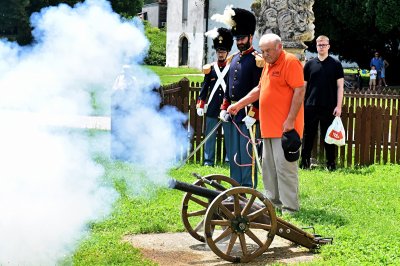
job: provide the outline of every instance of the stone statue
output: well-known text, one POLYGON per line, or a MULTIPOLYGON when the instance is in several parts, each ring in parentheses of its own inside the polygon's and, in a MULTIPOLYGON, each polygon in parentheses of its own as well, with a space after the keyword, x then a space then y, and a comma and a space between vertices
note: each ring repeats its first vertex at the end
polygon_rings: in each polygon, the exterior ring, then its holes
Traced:
POLYGON ((255 0, 251 7, 255 14, 257 19, 257 32, 260 36, 266 33, 274 33, 280 36, 286 50, 294 49, 291 52, 297 53, 302 60, 303 58, 303 52, 306 47, 303 41, 311 41, 314 37, 314 29, 315 27, 313 23, 315 19, 312 9, 315 0, 255 0))

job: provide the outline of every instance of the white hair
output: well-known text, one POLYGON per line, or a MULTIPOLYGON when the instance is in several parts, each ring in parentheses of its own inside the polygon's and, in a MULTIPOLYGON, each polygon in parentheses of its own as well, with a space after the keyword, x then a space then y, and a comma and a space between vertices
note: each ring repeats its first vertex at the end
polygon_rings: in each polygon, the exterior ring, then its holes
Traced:
POLYGON ((259 41, 259 46, 261 46, 263 44, 271 42, 275 42, 276 44, 281 43, 281 39, 277 34, 271 33, 267 33, 263 35, 262 36, 259 41))

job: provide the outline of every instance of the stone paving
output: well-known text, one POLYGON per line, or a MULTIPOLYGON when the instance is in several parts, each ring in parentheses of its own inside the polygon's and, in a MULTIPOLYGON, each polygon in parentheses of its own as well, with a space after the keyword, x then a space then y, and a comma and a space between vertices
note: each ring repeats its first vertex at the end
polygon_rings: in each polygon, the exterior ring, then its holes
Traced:
POLYGON ((45 126, 65 127, 74 128, 85 128, 89 129, 110 130, 111 128, 111 121, 110 117, 106 116, 90 116, 68 115, 54 115, 37 113, 25 112, 17 112, 9 111, 7 112, 1 112, 0 116, 3 121, 23 123, 30 123, 34 125, 45 126))

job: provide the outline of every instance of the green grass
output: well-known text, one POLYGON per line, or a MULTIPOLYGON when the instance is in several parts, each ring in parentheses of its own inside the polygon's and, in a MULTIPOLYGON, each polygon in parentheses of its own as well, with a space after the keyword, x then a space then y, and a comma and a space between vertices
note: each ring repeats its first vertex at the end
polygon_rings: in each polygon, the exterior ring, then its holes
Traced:
POLYGON ((147 65, 146 67, 157 73, 157 74, 161 76, 166 75, 170 75, 197 74, 201 74, 202 72, 200 70, 192 68, 184 67, 179 67, 177 68, 173 67, 153 66, 147 65))
MULTIPOLYGON (((153 265, 153 263, 143 259, 138 250, 122 240, 125 235, 134 234, 172 232, 184 231, 180 216, 180 204, 183 194, 179 191, 162 188, 147 187, 141 194, 146 196, 136 196, 131 193, 129 183, 141 183, 143 181, 132 179, 135 174, 131 166, 123 163, 112 163, 105 160, 100 160, 106 168, 106 180, 113 182, 117 190, 121 195, 120 199, 116 202, 114 211, 109 219, 91 225, 91 234, 90 238, 84 240, 74 256, 73 261, 74 265, 153 265), (127 180, 122 177, 129 177, 127 180)), ((195 166, 190 166, 170 172, 172 176, 177 179, 192 183, 195 178, 191 176, 191 172, 197 171, 201 174, 211 174, 216 169, 207 169, 195 166)), ((227 169, 220 168, 218 172, 225 172, 227 175, 227 169)))
MULTIPOLYGON (((399 265, 398 246, 400 239, 400 195, 400 166, 373 166, 357 170, 345 169, 331 173, 320 169, 309 171, 300 170, 300 190, 301 212, 286 220, 299 227, 313 225, 319 235, 334 237, 333 245, 323 246, 319 252, 319 258, 306 265, 399 265)), ((73 265, 155 265, 143 258, 138 250, 123 241, 123 237, 130 234, 177 232, 184 231, 180 216, 181 201, 183 196, 182 192, 149 185, 140 195, 131 193, 129 183, 143 183, 140 177, 134 178, 134 170, 130 165, 121 163, 112 163, 106 160, 99 160, 106 168, 105 180, 113 183, 121 196, 115 204, 114 210, 108 219, 90 224, 91 235, 83 241, 73 257, 73 265)), ((178 170, 172 170, 170 176, 176 179, 191 183, 196 180, 190 173, 196 172, 202 175, 213 174, 221 174, 228 175, 229 169, 222 167, 209 168, 196 165, 187 165, 178 170)), ((260 191, 263 185, 259 183, 260 191)))
MULTIPOLYGON (((345 68, 344 71, 345 74, 357 74, 357 68, 345 68)), ((361 71, 361 76, 365 77, 369 77, 369 69, 365 69, 361 71)))
POLYGON ((400 233, 394 229, 400 225, 400 200, 399 196, 400 182, 398 178, 400 171, 400 166, 378 166, 374 165, 360 170, 352 170, 348 169, 330 173, 323 171, 301 171, 301 199, 302 211, 294 220, 304 224, 313 224, 318 232, 324 235, 334 237, 334 244, 323 247, 321 254, 322 260, 312 264, 339 265, 394 265, 400 263, 398 255, 398 244, 400 240, 400 233))
POLYGON ((185 67, 174 68, 174 67, 151 66, 150 66, 145 66, 154 72, 160 77, 161 83, 162 85, 166 85, 177 82, 183 78, 185 77, 194 82, 202 82, 204 77, 201 71, 197 69, 185 67))
MULTIPOLYGON (((192 82, 196 82, 203 83, 204 76, 201 71, 193 68, 183 67, 176 68, 172 67, 166 67, 158 66, 146 65, 144 66, 159 76, 161 85, 166 85, 171 84, 177 82, 186 77, 188 79, 192 82)), ((91 103, 93 110, 92 115, 105 115, 108 111, 107 106, 103 106, 98 102, 96 90, 90 92, 91 99, 91 103)))

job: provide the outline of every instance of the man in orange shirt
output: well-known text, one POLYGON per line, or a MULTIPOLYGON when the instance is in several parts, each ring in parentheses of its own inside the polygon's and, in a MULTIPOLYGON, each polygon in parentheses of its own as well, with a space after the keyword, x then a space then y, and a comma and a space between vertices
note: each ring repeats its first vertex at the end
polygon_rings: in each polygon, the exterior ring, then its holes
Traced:
POLYGON ((304 115, 303 104, 305 91, 303 73, 303 66, 296 56, 283 50, 281 39, 277 34, 267 33, 260 38, 259 46, 266 64, 263 70, 259 85, 238 102, 228 107, 228 112, 234 115, 241 109, 259 99, 259 110, 261 133, 263 140, 263 155, 262 168, 264 185, 268 199, 273 203, 276 208, 281 209, 283 213, 293 213, 299 210, 298 189, 298 166, 297 161, 300 155, 301 137, 303 133, 304 121, 304 115))

